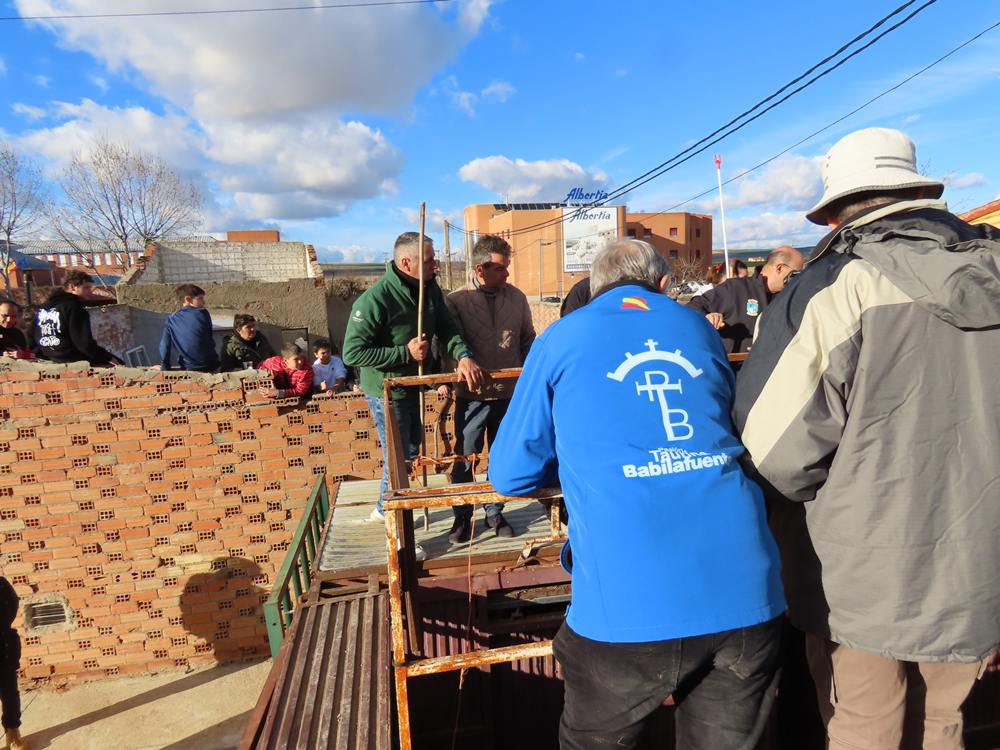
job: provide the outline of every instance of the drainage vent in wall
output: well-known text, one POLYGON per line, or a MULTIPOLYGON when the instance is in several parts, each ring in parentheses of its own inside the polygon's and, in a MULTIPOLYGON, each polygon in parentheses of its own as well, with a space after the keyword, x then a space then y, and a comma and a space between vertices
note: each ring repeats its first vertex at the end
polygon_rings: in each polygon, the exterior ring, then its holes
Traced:
POLYGON ((28 629, 60 624, 65 624, 68 620, 68 612, 65 604, 56 602, 57 603, 36 603, 26 605, 25 612, 28 629))

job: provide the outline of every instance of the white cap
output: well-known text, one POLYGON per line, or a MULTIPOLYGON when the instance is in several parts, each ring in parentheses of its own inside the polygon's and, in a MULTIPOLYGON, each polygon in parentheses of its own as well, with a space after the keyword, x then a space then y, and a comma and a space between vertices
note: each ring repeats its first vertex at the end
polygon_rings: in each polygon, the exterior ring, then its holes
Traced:
POLYGON ((844 136, 828 152, 823 167, 824 195, 806 216, 811 222, 822 225, 826 224, 823 210, 832 203, 850 195, 866 192, 921 187, 929 188, 928 197, 937 198, 943 193, 943 182, 918 174, 916 167, 915 146, 909 137, 897 130, 882 128, 867 128, 844 136))

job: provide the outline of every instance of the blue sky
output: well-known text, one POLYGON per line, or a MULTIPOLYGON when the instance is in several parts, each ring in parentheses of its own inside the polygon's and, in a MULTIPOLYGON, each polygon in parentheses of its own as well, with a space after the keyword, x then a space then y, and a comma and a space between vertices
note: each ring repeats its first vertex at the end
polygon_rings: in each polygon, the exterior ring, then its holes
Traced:
MULTIPOLYGON (((312 242, 326 260, 382 260, 399 232, 414 228, 415 208, 427 201, 430 233, 439 237, 442 217, 461 224, 461 209, 471 203, 517 200, 557 201, 573 186, 612 188, 633 178, 710 132, 847 41, 901 3, 845 0, 831 7, 789 0, 754 3, 726 0, 697 4, 655 1, 603 3, 562 0, 453 0, 436 4, 236 15, 0 22, 0 137, 39 159, 51 175, 98 135, 121 140, 159 155, 203 186, 206 230, 277 226, 285 238, 312 242)), ((904 129, 916 140, 920 166, 950 184, 945 195, 954 210, 967 210, 1000 196, 1000 28, 897 91, 726 189, 727 233, 734 248, 808 243, 819 235, 802 217, 820 191, 819 158, 840 135, 873 124, 904 129)), ((724 178, 761 162, 888 88, 1000 19, 1000 4, 980 0, 941 0, 845 66, 710 150, 626 197, 631 210, 659 211, 715 185, 712 151, 724 154, 724 178)), ((0 16, 274 6, 279 0, 0 0, 0 16)), ((692 211, 714 212, 718 204, 712 194, 687 206, 692 211)))

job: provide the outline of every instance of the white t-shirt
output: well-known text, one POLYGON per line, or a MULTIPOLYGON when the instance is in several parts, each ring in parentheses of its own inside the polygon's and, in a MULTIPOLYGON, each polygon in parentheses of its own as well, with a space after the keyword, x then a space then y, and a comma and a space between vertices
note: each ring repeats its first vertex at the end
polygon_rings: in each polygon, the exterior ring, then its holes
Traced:
POLYGON ((332 390, 338 379, 347 379, 347 370, 341 358, 333 354, 328 364, 322 364, 318 359, 314 361, 313 365, 314 379, 314 387, 319 388, 321 382, 325 382, 328 390, 332 390))

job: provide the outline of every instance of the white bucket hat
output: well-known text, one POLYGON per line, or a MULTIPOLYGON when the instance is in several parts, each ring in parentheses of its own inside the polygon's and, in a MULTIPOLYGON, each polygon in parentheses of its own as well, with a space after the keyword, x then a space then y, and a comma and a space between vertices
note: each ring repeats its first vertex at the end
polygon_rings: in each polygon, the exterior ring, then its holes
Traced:
POLYGON ((942 182, 919 174, 916 168, 915 147, 910 138, 898 130, 882 128, 867 128, 844 136, 828 152, 823 167, 824 195, 806 216, 811 222, 825 226, 823 209, 839 199, 858 193, 920 187, 928 188, 928 197, 939 198, 943 192, 944 186, 942 182))

